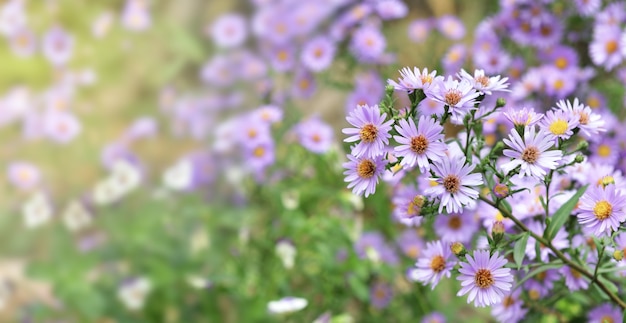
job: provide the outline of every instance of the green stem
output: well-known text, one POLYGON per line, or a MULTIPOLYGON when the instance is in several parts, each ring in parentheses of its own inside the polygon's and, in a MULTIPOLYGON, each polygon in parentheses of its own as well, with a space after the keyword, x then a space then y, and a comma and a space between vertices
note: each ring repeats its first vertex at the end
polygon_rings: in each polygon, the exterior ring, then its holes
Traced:
POLYGON ((597 276, 585 269, 568 258, 558 249, 553 246, 551 242, 538 235, 529 229, 527 226, 505 209, 497 205, 492 201, 483 196, 479 196, 479 199, 498 209, 504 217, 511 219, 522 231, 527 232, 538 242, 542 244, 551 250, 552 250, 556 257, 560 259, 568 266, 588 278, 600 288, 609 298, 623 309, 626 309, 626 302, 620 299, 619 296, 611 292, 606 285, 597 279, 597 276))

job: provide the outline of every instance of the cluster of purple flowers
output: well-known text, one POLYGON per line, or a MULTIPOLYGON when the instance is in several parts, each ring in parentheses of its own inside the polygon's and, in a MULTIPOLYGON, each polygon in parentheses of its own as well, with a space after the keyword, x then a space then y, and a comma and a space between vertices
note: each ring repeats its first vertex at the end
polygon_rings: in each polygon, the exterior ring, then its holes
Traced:
MULTIPOLYGON (((455 76, 440 76, 434 71, 403 68, 399 80, 388 80, 387 96, 378 106, 360 105, 346 118, 353 127, 344 129, 345 141, 353 143, 345 168, 346 181, 355 194, 368 196, 374 193, 381 178, 392 186, 395 220, 409 227, 433 226, 434 241, 417 243, 424 248, 416 258, 415 267, 408 272, 408 278, 435 288, 440 280, 455 273, 462 286, 457 295, 468 295, 468 300, 478 306, 493 306, 492 314, 501 321, 520 321, 530 310, 526 303, 547 297, 555 288, 554 282, 563 276, 567 289, 572 290, 589 289, 591 271, 584 272, 572 259, 579 256, 597 271, 601 267, 621 267, 605 250, 617 250, 615 259, 621 260, 624 252, 615 238, 626 220, 626 188, 622 182, 622 173, 616 160, 607 163, 594 160, 593 142, 606 140, 605 134, 615 135, 607 114, 582 103, 579 99, 559 101, 545 113, 507 103, 503 98, 515 95, 515 82, 510 95, 508 78, 489 76, 482 69, 471 74, 463 70, 455 76), (564 261, 558 270, 550 269, 540 275, 528 274, 510 265, 511 260, 520 266, 564 261), (394 90, 399 95, 408 95, 411 103, 405 107, 395 108, 391 95, 394 90), (434 114, 420 105, 425 99, 443 103, 442 111, 434 114), (448 122, 462 127, 461 131, 450 132, 448 122), (568 226, 553 228, 552 221, 562 221, 568 226), (505 257, 513 248, 517 249, 515 259, 505 257), (512 288, 517 279, 524 289, 512 288), (526 234, 525 242, 514 242, 526 234)), ((622 306, 618 294, 610 294, 611 300, 622 306)), ((605 146, 609 151, 617 146, 605 146)))

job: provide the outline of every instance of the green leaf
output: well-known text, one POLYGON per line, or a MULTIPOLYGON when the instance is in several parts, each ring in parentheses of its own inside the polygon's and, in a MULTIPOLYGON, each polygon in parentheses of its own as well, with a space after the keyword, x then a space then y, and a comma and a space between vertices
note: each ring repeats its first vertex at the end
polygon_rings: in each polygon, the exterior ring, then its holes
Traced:
POLYGON ((570 216, 572 211, 578 202, 580 198, 584 193, 589 185, 585 185, 578 190, 573 196, 558 209, 552 217, 550 222, 547 227, 543 235, 547 239, 550 241, 555 237, 559 229, 563 226, 570 216))
POLYGON ((514 250, 514 260, 516 264, 518 269, 520 268, 525 254, 526 246, 527 245, 530 234, 531 233, 527 232, 520 238, 520 240, 515 243, 514 250))
POLYGON ((354 292, 358 299, 362 301, 367 301, 369 297, 369 291, 366 285, 358 277, 354 276, 350 276, 348 279, 348 282, 351 288, 354 292))

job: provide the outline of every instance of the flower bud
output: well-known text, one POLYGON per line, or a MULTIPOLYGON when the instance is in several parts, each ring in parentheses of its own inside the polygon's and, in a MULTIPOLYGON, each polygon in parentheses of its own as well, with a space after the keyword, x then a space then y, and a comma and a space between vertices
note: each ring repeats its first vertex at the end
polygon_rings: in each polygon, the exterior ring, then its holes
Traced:
POLYGON ((614 259, 618 261, 619 261, 623 260, 624 256, 624 251, 622 250, 616 250, 613 254, 614 259))
POLYGON ((613 176, 607 175, 605 176, 604 176, 600 179, 599 184, 603 186, 604 187, 609 186, 607 185, 615 184, 615 180, 614 180, 613 176))
POLYGON ((575 163, 582 163, 584 160, 584 155, 580 154, 577 154, 574 160, 575 163))
POLYGON ((460 258, 466 255, 467 253, 467 251, 462 243, 458 242, 455 242, 451 244, 450 248, 453 253, 458 257, 460 258))
POLYGON ((496 109, 502 107, 504 107, 506 104, 506 100, 503 98, 498 98, 496 102, 496 109))
POLYGON ((493 223, 492 230, 492 236, 493 240, 496 244, 500 241, 501 241, 504 236, 505 229, 504 225, 502 221, 496 221, 493 223))
POLYGON ((426 200, 424 196, 422 195, 416 195, 413 199, 409 204, 407 209, 406 216, 410 218, 421 215, 421 211, 423 206, 424 206, 426 200))
POLYGON ((505 198, 509 193, 509 187, 505 184, 499 183, 494 186, 493 191, 494 195, 499 198, 505 198))
POLYGON ((395 89, 394 90, 394 86, 390 85, 386 85, 385 87, 385 91, 388 96, 391 96, 393 93, 395 89))

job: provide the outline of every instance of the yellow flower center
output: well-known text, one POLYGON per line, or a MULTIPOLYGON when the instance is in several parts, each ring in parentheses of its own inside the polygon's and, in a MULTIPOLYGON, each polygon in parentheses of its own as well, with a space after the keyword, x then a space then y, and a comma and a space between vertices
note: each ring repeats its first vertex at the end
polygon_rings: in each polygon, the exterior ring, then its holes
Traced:
POLYGON ((447 175, 443 180, 443 185, 444 187, 449 193, 454 194, 458 192, 460 188, 460 180, 458 176, 454 175, 447 175))
POLYGON ((562 119, 558 119, 552 123, 549 128, 550 131, 555 135, 561 135, 565 133, 567 131, 568 125, 567 121, 566 121, 562 119))
POLYGON ((371 143, 372 142, 377 138, 378 130, 373 124, 366 124, 360 131, 360 138, 363 142, 367 143, 371 143))
POLYGON ((361 177, 367 179, 368 179, 374 176, 376 170, 376 166, 374 162, 373 161, 368 159, 364 159, 358 164, 357 169, 357 174, 361 177))
POLYGON ((611 149, 609 145, 603 144, 599 146, 597 152, 599 156, 604 158, 608 157, 611 153, 611 149))
POLYGON ((253 154, 254 156, 259 158, 264 156, 265 154, 265 149, 262 147, 258 147, 254 149, 253 154))
POLYGON ((453 89, 445 93, 444 98, 445 103, 450 106, 454 106, 459 103, 462 97, 462 95, 460 91, 453 89))
POLYGON ((438 273, 444 270, 445 268, 445 262, 444 258, 440 255, 436 255, 438 256, 433 257, 431 261, 430 268, 436 273, 438 273))
POLYGON ((611 54, 616 52, 618 48, 618 44, 617 41, 613 40, 609 40, 605 45, 605 49, 608 54, 611 54))
POLYGON ((612 211, 612 206, 608 201, 604 200, 597 202, 593 209, 593 212, 595 216, 598 220, 604 220, 608 218, 611 215, 612 211))
POLYGON ((568 63, 568 62, 565 58, 561 57, 560 57, 556 59, 555 64, 557 68, 561 69, 565 69, 567 67, 568 63))
POLYGON ((490 270, 486 269, 480 269, 476 272, 475 277, 475 283, 479 288, 484 289, 485 289, 493 285, 495 281, 494 280, 493 276, 490 270))
POLYGON ((564 81, 561 79, 557 79, 554 83, 553 85, 556 90, 559 90, 563 88, 564 86, 564 81))
POLYGON ((448 223, 449 228, 454 229, 452 230, 457 230, 461 228, 462 222, 459 216, 450 216, 448 223))
POLYGON ((425 136, 420 134, 419 136, 413 137, 411 138, 410 145, 410 149, 417 154, 421 155, 422 154, 426 151, 429 145, 429 143, 425 136))
POLYGON ((530 164, 534 164, 536 162, 540 155, 538 148, 537 148, 533 146, 529 146, 523 151, 522 156, 521 156, 524 161, 530 164))

